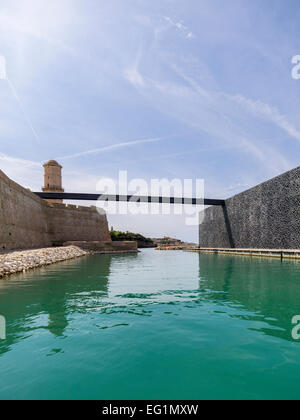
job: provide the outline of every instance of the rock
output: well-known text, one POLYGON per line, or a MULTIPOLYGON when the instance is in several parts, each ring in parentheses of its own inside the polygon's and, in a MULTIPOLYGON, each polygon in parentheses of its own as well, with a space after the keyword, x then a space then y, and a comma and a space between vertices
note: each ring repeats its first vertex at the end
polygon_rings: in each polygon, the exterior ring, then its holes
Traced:
POLYGON ((56 262, 63 261, 84 256, 90 253, 75 246, 68 246, 70 247, 47 248, 17 252, 15 251, 3 254, 0 254, 0 278, 4 276, 20 272, 25 272, 30 269, 36 268, 52 264, 56 262))

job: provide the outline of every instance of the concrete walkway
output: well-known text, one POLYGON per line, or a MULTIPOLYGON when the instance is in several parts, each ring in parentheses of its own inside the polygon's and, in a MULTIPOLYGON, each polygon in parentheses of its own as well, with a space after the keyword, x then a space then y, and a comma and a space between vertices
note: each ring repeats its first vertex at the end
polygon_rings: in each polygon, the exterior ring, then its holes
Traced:
POLYGON ((221 248, 190 248, 185 250, 189 252, 194 252, 210 254, 223 255, 237 255, 257 257, 268 257, 284 259, 300 259, 300 250, 273 249, 243 249, 221 248))

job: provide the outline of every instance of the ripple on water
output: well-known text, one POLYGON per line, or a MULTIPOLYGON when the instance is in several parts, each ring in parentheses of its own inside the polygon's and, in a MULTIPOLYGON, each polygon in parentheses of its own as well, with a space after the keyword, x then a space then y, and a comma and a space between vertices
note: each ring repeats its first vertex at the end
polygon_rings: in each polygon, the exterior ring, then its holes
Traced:
POLYGON ((298 384, 300 373, 298 359, 300 343, 291 338, 291 319, 299 310, 300 282, 300 264, 295 262, 194 254, 179 252, 162 253, 146 249, 138 255, 114 256, 97 256, 67 262, 0 281, 0 313, 7 319, 7 339, 0 342, 0 398, 146 399, 257 398, 299 398, 298 384))

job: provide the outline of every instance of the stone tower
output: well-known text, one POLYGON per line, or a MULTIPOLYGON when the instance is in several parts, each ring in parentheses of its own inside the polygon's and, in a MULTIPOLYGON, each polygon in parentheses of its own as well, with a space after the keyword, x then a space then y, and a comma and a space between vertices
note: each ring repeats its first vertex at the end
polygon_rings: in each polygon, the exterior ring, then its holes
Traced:
MULTIPOLYGON (((49 161, 43 165, 44 169, 44 183, 43 192, 58 193, 62 193, 65 191, 62 187, 62 166, 58 164, 59 163, 53 160, 49 161)), ((64 201, 62 200, 46 200, 52 203, 61 203, 64 201)))

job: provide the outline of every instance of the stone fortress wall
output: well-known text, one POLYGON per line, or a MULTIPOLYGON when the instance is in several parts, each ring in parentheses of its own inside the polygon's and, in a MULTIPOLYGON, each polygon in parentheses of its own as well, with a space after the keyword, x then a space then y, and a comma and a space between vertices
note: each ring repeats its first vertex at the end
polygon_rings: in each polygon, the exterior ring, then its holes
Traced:
POLYGON ((103 215, 99 214, 96 207, 86 207, 80 206, 59 204, 55 203, 56 204, 48 204, 47 214, 48 226, 48 231, 52 243, 59 245, 65 242, 72 241, 111 241, 106 214, 103 210, 103 215))
POLYGON ((65 205, 61 203, 51 203, 41 199, 31 192, 22 187, 10 179, 0 170, 0 251, 19 249, 29 249, 46 247, 50 247, 54 245, 61 245, 65 242, 70 241, 111 241, 106 214, 101 215, 97 212, 96 207, 79 207, 71 205, 65 205))

